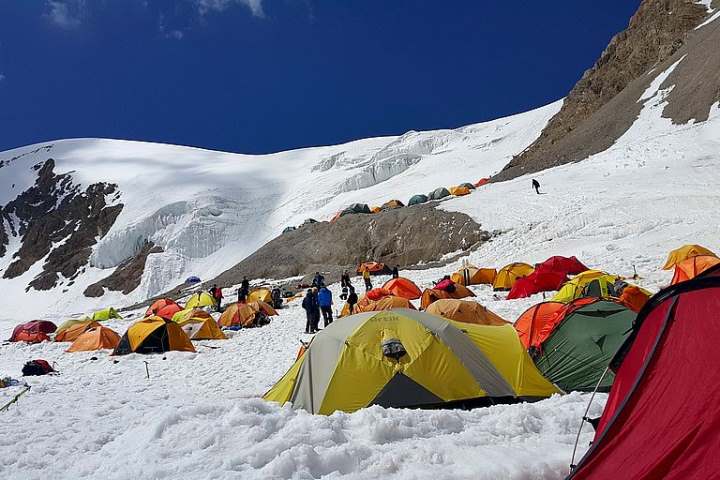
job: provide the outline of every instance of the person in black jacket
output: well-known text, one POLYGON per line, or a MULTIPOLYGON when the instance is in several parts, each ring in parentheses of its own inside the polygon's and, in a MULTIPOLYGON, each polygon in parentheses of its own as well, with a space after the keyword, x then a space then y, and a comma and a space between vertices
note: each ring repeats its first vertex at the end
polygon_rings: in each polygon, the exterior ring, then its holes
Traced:
POLYGON ((306 312, 306 326, 305 333, 307 334, 314 333, 314 317, 315 305, 317 305, 317 302, 314 296, 312 289, 308 289, 302 303, 302 307, 306 312))
POLYGON ((540 186, 540 184, 536 179, 532 179, 532 188, 535 189, 536 193, 536 194, 540 194, 539 190, 540 186))
POLYGON ((352 284, 349 288, 349 294, 347 299, 347 303, 349 307, 349 308, 350 313, 352 316, 354 308, 358 301, 358 297, 352 284))
POLYGON ((244 292, 242 296, 247 297, 249 293, 249 287, 250 289, 248 278, 244 276, 243 277, 240 290, 244 292))
POLYGON ((350 286, 351 285, 349 272, 348 274, 347 270, 345 270, 341 276, 341 287, 345 288, 350 286))
POLYGON ((395 279, 399 278, 399 267, 397 264, 392 270, 392 278, 396 278, 395 279))

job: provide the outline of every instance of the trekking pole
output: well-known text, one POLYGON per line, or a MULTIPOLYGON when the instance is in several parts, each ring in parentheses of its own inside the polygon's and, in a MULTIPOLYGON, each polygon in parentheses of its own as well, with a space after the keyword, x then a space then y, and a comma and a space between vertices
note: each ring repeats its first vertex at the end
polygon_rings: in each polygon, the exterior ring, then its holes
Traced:
POLYGON ((584 423, 586 422, 590 423, 590 420, 587 416, 595 396, 598 390, 600 385, 604 379, 610 368, 608 365, 596 385, 591 395, 591 397, 584 413, 577 433, 572 455, 570 466, 570 473, 578 466, 575 463, 575 458, 580 437, 584 423))
POLYGON ((0 412, 2 412, 9 409, 10 405, 11 405, 17 402, 21 396, 30 390, 30 386, 26 385, 24 389, 16 395, 7 403, 1 407, 0 408, 0 412))
POLYGON ((147 361, 143 361, 143 362, 145 365, 147 379, 150 379, 149 370, 149 365, 147 361))

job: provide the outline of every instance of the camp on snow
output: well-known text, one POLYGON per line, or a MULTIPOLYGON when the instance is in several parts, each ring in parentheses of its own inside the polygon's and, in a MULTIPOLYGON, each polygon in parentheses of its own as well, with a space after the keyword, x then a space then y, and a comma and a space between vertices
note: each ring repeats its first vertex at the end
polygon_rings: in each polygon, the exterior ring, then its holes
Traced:
POLYGON ((600 480, 618 478, 679 480, 716 478, 720 467, 718 426, 720 422, 720 369, 716 368, 720 335, 720 267, 713 267, 695 278, 672 286, 653 296, 636 320, 633 330, 611 363, 615 376, 615 381, 596 429, 595 437, 591 447, 568 478, 574 480, 600 480))
POLYGON ((408 309, 356 314, 333 323, 318 333, 287 373, 265 394, 264 399, 281 403, 291 402, 293 407, 321 414, 330 414, 336 411, 352 412, 371 405, 390 407, 444 407, 465 402, 504 402, 516 400, 545 398, 557 392, 556 388, 540 374, 518 340, 512 326, 486 326, 456 323, 425 313, 408 309))
POLYGON ((179 351, 196 352, 189 337, 177 323, 156 316, 152 316, 139 321, 130 326, 113 352, 113 355, 123 355, 131 353, 140 353, 144 354, 159 353, 175 350, 179 351))
POLYGON ((565 391, 592 391, 599 385, 599 391, 608 391, 614 379, 611 372, 605 373, 607 366, 631 330, 636 314, 619 302, 594 298, 581 298, 570 303, 553 315, 544 317, 535 316, 529 325, 517 322, 515 327, 518 331, 518 336, 533 339, 528 351, 544 376, 565 391))
POLYGON ((480 325, 490 325, 498 326, 511 325, 506 320, 477 302, 454 299, 439 299, 428 306, 426 312, 449 320, 480 325))

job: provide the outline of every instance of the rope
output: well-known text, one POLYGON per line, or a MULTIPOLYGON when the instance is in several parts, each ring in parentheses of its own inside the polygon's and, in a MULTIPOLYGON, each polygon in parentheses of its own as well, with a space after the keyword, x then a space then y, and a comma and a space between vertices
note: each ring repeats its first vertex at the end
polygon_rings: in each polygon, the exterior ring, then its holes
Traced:
POLYGON ((570 466, 571 473, 577 466, 575 463, 575 458, 580 437, 584 423, 589 421, 587 416, 595 396, 598 390, 600 385, 604 379, 610 368, 607 366, 602 375, 598 381, 593 391, 587 406, 583 415, 582 420, 580 424, 574 445, 570 466))

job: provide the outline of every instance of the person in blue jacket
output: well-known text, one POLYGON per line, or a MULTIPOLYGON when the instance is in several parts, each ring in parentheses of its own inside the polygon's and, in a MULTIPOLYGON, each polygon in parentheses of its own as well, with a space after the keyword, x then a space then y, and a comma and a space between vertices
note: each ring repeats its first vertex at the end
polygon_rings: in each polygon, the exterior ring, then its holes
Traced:
POLYGON ((326 287, 321 287, 318 293, 318 301, 323 317, 325 327, 332 323, 333 319, 332 307, 333 303, 332 294, 330 290, 326 287))

